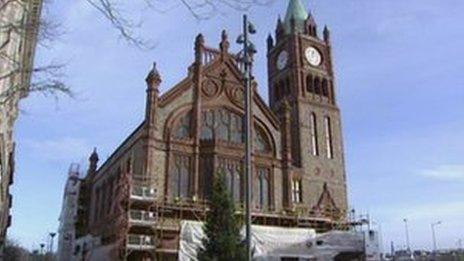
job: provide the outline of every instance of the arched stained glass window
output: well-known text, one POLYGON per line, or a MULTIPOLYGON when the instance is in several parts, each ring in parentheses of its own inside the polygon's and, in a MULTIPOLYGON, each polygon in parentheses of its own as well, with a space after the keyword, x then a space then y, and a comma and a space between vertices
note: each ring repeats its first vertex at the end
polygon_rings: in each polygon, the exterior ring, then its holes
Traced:
POLYGON ((243 118, 238 115, 234 114, 232 114, 231 123, 231 141, 235 143, 242 143, 243 139, 243 135, 242 126, 243 124, 242 119, 243 118))
POLYGON ((183 139, 188 138, 190 137, 191 129, 191 113, 189 112, 180 118, 175 126, 173 137, 177 139, 183 139))
POLYGON ((241 116, 230 111, 225 109, 210 109, 202 112, 202 121, 201 140, 210 140, 215 139, 228 142, 235 143, 243 143, 243 124, 241 116))
POLYGON ((189 193, 189 185, 190 159, 188 156, 174 155, 173 166, 171 167, 170 178, 170 191, 171 197, 176 198, 187 198, 189 193))
POLYGON ((230 121, 230 114, 228 111, 222 110, 218 110, 216 111, 215 112, 215 117, 217 125, 216 132, 216 138, 220 140, 227 141, 229 141, 230 121))
POLYGON ((241 198, 241 163, 242 162, 233 160, 227 159, 220 159, 220 165, 219 169, 223 172, 228 191, 233 198, 235 202, 239 202, 241 198))
POLYGON ((254 147, 256 152, 261 153, 269 153, 271 149, 267 138, 266 137, 263 130, 258 127, 255 126, 254 137, 254 147))
POLYGON ((202 114, 202 124, 201 139, 205 140, 209 140, 213 139, 214 127, 214 111, 210 111, 212 110, 208 111, 204 111, 202 114))

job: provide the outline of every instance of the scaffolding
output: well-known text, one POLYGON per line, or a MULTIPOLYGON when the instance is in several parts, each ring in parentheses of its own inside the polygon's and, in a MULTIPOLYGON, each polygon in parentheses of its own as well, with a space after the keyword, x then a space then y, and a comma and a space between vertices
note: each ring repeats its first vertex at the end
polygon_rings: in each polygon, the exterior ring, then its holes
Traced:
MULTIPOLYGON (((179 246, 179 237, 182 220, 187 220, 203 222, 208 212, 208 201, 204 200, 159 197, 151 180, 143 177, 133 176, 129 173, 125 173, 120 180, 116 200, 118 217, 115 225, 119 228, 117 241, 118 245, 113 256, 123 260, 176 260, 179 246)), ((290 210, 256 209, 252 212, 252 220, 254 225, 286 227, 310 228, 314 229, 319 233, 335 230, 347 231, 356 224, 348 220, 346 212, 333 208, 320 209, 296 207, 290 210)), ((242 203, 236 206, 236 214, 240 216, 244 215, 242 203)))

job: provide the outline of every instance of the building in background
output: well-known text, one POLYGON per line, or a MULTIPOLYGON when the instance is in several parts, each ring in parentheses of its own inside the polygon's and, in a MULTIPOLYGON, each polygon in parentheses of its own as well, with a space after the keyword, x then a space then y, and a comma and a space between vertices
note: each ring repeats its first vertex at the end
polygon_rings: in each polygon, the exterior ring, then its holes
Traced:
POLYGON ((69 260, 68 258, 73 255, 76 240, 75 225, 77 220, 78 208, 78 202, 80 183, 80 179, 79 164, 71 164, 68 174, 68 178, 65 186, 60 217, 59 219, 58 240, 58 251, 57 256, 58 260, 69 260))
MULTIPOLYGON (((175 260, 178 251, 181 220, 203 220, 207 211, 207 204, 215 171, 225 172, 229 192, 241 208, 244 196, 243 158, 245 153, 243 136, 244 96, 242 72, 243 65, 237 54, 230 53, 228 36, 224 31, 218 48, 208 48, 202 35, 197 36, 194 46, 194 61, 188 69, 186 77, 164 94, 160 95, 161 76, 155 65, 146 79, 147 89, 145 119, 99 168, 96 151, 91 154, 88 172, 81 184, 79 201, 80 207, 76 227, 77 236, 84 238, 93 237, 92 244, 75 250, 77 255, 97 260, 139 259, 159 257, 163 260, 175 260)), ((310 228, 320 232, 347 228, 347 190, 340 109, 337 105, 329 29, 325 27, 321 36, 314 18, 305 9, 300 0, 290 0, 285 20, 278 19, 275 37, 268 36, 268 52, 269 106, 264 102, 257 90, 257 82, 253 84, 253 185, 253 224, 268 226, 310 228)))
POLYGON ((19 0, 17 1, 1 1, 0 6, 0 22, 1 26, 0 33, 0 247, 1 249, 5 241, 7 228, 11 225, 10 209, 12 204, 12 197, 10 193, 10 186, 13 182, 15 147, 13 136, 14 124, 18 114, 18 106, 19 100, 27 95, 27 88, 30 82, 39 24, 42 5, 42 0, 19 0))

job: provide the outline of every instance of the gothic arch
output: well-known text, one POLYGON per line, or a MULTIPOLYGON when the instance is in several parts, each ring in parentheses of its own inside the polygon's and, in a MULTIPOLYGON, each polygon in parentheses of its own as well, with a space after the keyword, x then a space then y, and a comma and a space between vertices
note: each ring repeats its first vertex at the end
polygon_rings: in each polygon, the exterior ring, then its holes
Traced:
POLYGON ((266 124, 260 119, 256 117, 254 119, 254 131, 260 131, 263 136, 264 136, 265 140, 265 141, 269 146, 269 154, 273 156, 274 157, 276 157, 276 144, 275 139, 268 128, 266 124))
POLYGON ((179 120, 180 118, 191 111, 192 107, 192 103, 188 103, 180 106, 177 108, 171 111, 171 112, 166 119, 165 123, 163 127, 163 139, 166 141, 170 140, 172 136, 175 126, 175 125, 179 120))

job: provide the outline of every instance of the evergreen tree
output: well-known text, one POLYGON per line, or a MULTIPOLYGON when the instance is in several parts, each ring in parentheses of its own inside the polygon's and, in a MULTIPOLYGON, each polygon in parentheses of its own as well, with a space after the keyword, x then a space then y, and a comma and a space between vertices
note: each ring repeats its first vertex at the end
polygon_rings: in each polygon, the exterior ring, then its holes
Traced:
POLYGON ((210 204, 210 210, 207 215, 203 230, 206 236, 203 240, 203 249, 200 250, 198 254, 198 259, 201 261, 209 261, 213 260, 218 261, 235 261, 246 260, 246 251, 245 247, 241 242, 240 230, 242 222, 239 217, 235 215, 235 207, 233 198, 228 190, 225 181, 224 173, 218 173, 213 182, 213 186, 210 204))

